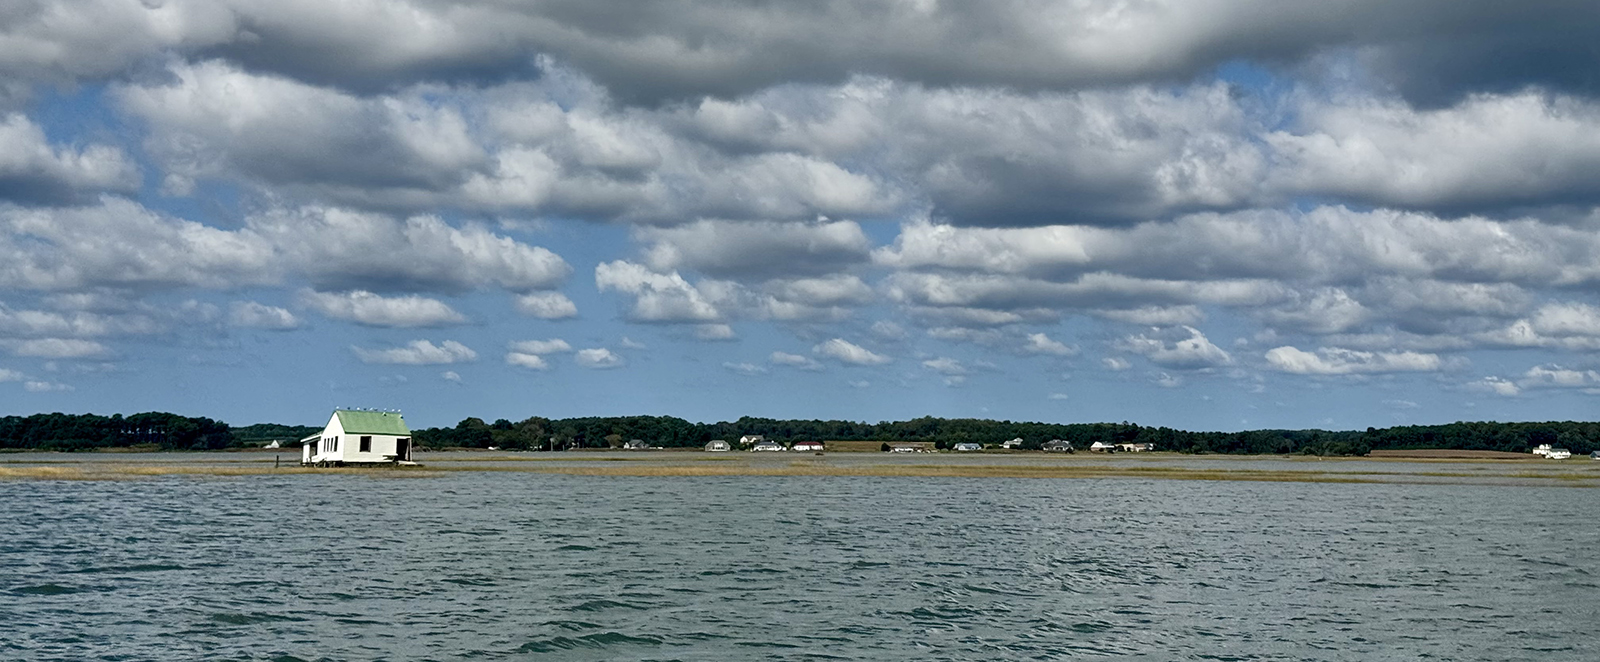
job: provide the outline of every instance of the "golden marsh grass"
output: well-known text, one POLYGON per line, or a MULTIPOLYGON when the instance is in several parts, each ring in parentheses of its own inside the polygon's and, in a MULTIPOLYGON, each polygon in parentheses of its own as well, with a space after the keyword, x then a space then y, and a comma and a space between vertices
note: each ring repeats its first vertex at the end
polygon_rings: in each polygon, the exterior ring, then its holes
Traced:
MULTIPOLYGON (((775 456, 763 454, 640 454, 561 453, 557 454, 494 456, 467 454, 427 458, 425 468, 311 468, 288 463, 275 468, 271 459, 197 460, 194 456, 174 455, 171 460, 142 458, 138 461, 65 459, 58 461, 30 459, 0 463, 0 480, 122 480, 169 476, 236 478, 275 475, 342 475, 375 478, 421 478, 476 472, 628 477, 815 476, 862 477, 949 478, 1146 479, 1155 480, 1328 483, 1522 484, 1600 488, 1600 466, 1556 465, 1540 467, 1483 460, 1471 467, 1457 460, 1433 470, 1384 470, 1348 463, 1352 460, 1325 461, 1297 458, 1261 458, 1260 468, 1250 467, 1252 458, 1197 458, 1193 456, 1165 455, 1136 457, 1023 455, 1017 454, 891 457, 851 453, 840 456, 775 456), (1232 460, 1228 466, 1214 466, 1212 460, 1232 460)), ((1375 466, 1394 467, 1385 460, 1375 466)))

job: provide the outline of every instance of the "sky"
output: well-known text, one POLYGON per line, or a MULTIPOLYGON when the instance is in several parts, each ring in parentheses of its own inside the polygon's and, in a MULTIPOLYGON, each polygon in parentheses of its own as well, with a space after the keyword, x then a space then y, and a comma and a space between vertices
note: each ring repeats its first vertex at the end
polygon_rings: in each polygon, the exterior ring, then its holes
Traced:
POLYGON ((1202 430, 1375 427, 1471 420, 1592 420, 1600 379, 1600 7, 1592 2, 1186 0, 701 2, 329 0, 13 0, 0 9, 0 414, 167 411, 228 421, 321 424, 334 407, 401 408, 414 428, 462 420, 652 414, 715 422, 747 416, 882 421, 928 416, 1063 422, 1119 421, 1202 430))

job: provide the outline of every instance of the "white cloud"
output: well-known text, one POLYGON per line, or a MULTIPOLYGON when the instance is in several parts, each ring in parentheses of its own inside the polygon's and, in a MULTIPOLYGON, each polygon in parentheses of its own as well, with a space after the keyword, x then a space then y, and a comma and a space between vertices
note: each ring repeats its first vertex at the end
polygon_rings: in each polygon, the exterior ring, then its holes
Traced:
POLYGON ((1026 343, 1023 347, 1024 352, 1035 354, 1044 354, 1056 356, 1075 356, 1079 349, 1075 346, 1070 346, 1050 338, 1044 333, 1028 334, 1026 343))
POLYGON ((402 347, 381 350, 353 347, 352 349, 363 363, 376 364, 427 365, 448 364, 472 361, 477 358, 476 352, 456 341, 447 340, 436 346, 427 340, 415 340, 402 347))
POLYGON ((1125 337, 1116 343, 1117 348, 1144 356, 1157 365, 1182 369, 1198 369, 1231 364, 1233 360, 1228 353, 1210 342, 1199 330, 1192 327, 1183 326, 1165 330, 1152 330, 1151 334, 1142 334, 1125 337), (1183 334, 1187 334, 1186 338, 1179 339, 1183 334))
POLYGON ((457 384, 462 384, 463 380, 460 374, 454 371, 445 371, 440 373, 440 377, 445 381, 457 384))
POLYGON ((1058 401, 1065 401, 1071 399, 1070 395, 1064 393, 1054 392, 1047 396, 1047 400, 1058 401))
POLYGON ((695 327, 694 335, 697 339, 707 341, 718 341, 733 340, 737 337, 731 326, 724 324, 703 324, 695 327))
POLYGON ((874 335, 883 340, 890 341, 897 341, 905 339, 909 333, 900 325, 888 320, 880 320, 873 323, 870 330, 874 335))
POLYGON ((947 357, 939 357, 934 359, 924 360, 921 364, 926 368, 947 376, 956 376, 968 374, 967 368, 961 364, 958 360, 947 357))
POLYGON ((548 339, 546 340, 537 340, 519 341, 509 344, 512 352, 536 355, 571 352, 573 347, 563 339, 548 339))
POLYGON ((246 217, 242 228, 228 230, 161 215, 125 199, 104 197, 94 206, 46 209, 0 207, 0 287, 55 291, 82 291, 97 287, 153 289, 190 287, 214 289, 283 283, 289 277, 304 278, 321 290, 425 290, 454 292, 494 285, 516 292, 557 286, 571 271, 560 257, 543 248, 525 245, 477 227, 454 228, 435 217, 421 216, 400 220, 384 215, 313 206, 274 210, 246 217))
POLYGON ((513 351, 509 352, 505 355, 505 362, 510 365, 536 370, 546 370, 550 367, 547 361, 539 354, 527 353, 513 351))
POLYGON ((1151 375, 1151 382, 1160 387, 1165 388, 1177 388, 1183 384, 1182 378, 1165 372, 1162 372, 1151 375))
POLYGON ((625 261, 615 261, 597 265, 595 273, 597 287, 602 291, 616 290, 636 297, 629 316, 635 320, 651 322, 716 322, 723 316, 706 298, 702 293, 676 272, 668 274, 655 273, 644 266, 625 261))
POLYGON ((562 319, 577 316, 577 309, 574 303, 564 295, 558 292, 536 292, 515 297, 514 308, 520 313, 541 319, 562 319))
POLYGON ((300 294, 301 303, 331 318, 372 326, 401 328, 416 327, 431 327, 465 323, 466 318, 446 304, 438 300, 414 295, 398 297, 384 297, 371 292, 359 290, 341 293, 328 293, 304 290, 300 294))
POLYGON ((0 199, 11 199, 29 203, 63 203, 78 200, 87 200, 104 191, 130 192, 136 190, 141 181, 135 164, 117 148, 103 145, 92 145, 78 150, 49 144, 42 130, 27 117, 17 112, 0 117, 0 199))
POLYGON ((1113 371, 1124 371, 1130 369, 1133 365, 1128 361, 1120 357, 1107 357, 1102 359, 1102 365, 1107 369, 1113 371))
POLYGON ((1593 370, 1581 370, 1565 368, 1559 365, 1550 364, 1531 367, 1516 383, 1523 389, 1542 388, 1593 388, 1600 385, 1600 373, 1593 370))
POLYGON ((1481 379, 1471 382, 1466 385, 1469 389, 1483 391, 1506 397, 1518 395, 1522 390, 1515 382, 1495 376, 1488 376, 1481 379))
POLYGON ((745 362, 741 363, 723 362, 722 367, 733 372, 751 377, 768 373, 768 369, 762 366, 745 362))
POLYGON ((14 355, 21 356, 54 359, 78 359, 103 357, 112 353, 109 348, 98 342, 79 339, 53 338, 40 338, 20 341, 12 341, 7 344, 14 355))
POLYGON ((848 364, 865 366, 886 364, 892 361, 889 357, 883 356, 839 338, 834 338, 812 347, 814 353, 848 364))
POLYGON ((858 224, 851 221, 785 222, 741 222, 701 220, 689 224, 668 228, 646 227, 635 231, 638 238, 652 243, 645 253, 645 263, 658 273, 689 269, 717 277, 753 276, 767 278, 783 275, 810 274, 829 274, 851 265, 866 262, 869 256, 870 243, 858 224))
POLYGON ((31 392, 69 392, 75 390, 73 386, 61 383, 44 381, 26 381, 23 385, 25 390, 31 392))
POLYGON ((1106 319, 1143 326, 1191 326, 1204 320, 1204 315, 1199 307, 1193 305, 1153 306, 1125 309, 1098 309, 1091 311, 1094 315, 1106 319))
POLYGON ((576 351, 575 360, 578 365, 593 369, 608 369, 620 367, 625 364, 625 360, 619 355, 606 348, 590 348, 576 351))
POLYGON ((286 309, 267 305, 252 301, 235 301, 230 306, 228 321, 231 326, 277 330, 290 330, 300 327, 300 320, 286 309))
POLYGON ((821 364, 807 356, 779 351, 774 351, 770 356, 769 361, 776 365, 788 366, 810 371, 822 370, 821 364))
POLYGON ((1266 352, 1265 357, 1269 366, 1279 371, 1296 374, 1325 375, 1400 372, 1426 372, 1443 370, 1447 363, 1436 354, 1405 351, 1401 352, 1374 352, 1325 347, 1312 352, 1303 351, 1291 346, 1282 346, 1266 352))
POLYGON ((23 373, 10 369, 0 368, 0 383, 7 382, 12 382, 23 381, 26 377, 23 373))

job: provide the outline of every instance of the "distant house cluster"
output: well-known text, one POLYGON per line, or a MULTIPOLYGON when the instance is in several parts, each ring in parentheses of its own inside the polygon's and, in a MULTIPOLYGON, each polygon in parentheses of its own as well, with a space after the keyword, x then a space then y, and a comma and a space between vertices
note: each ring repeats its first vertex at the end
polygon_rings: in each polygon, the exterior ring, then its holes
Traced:
MULTIPOLYGON (((1562 460, 1570 458, 1572 454, 1569 449, 1552 447, 1551 444, 1545 443, 1537 446, 1532 450, 1532 454, 1555 460, 1562 460)), ((1599 457, 1592 453, 1590 458, 1600 459, 1599 457)))
POLYGON ((1115 443, 1098 441, 1091 445, 1089 450, 1092 452, 1147 452, 1156 450, 1154 443, 1115 443))

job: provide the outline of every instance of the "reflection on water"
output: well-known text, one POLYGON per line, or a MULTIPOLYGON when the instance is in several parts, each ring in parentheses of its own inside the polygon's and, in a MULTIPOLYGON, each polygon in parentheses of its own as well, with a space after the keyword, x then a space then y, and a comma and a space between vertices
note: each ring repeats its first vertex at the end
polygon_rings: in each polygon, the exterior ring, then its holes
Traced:
POLYGON ((740 660, 763 659, 983 660, 1118 656, 1140 659, 1327 660, 1415 659, 1498 660, 1600 659, 1593 627, 1600 615, 1596 490, 1498 486, 1019 479, 820 477, 620 478, 484 472, 398 480, 345 476, 166 477, 112 482, 0 481, 0 659, 130 659, 740 660))

